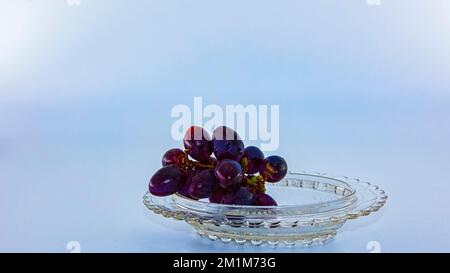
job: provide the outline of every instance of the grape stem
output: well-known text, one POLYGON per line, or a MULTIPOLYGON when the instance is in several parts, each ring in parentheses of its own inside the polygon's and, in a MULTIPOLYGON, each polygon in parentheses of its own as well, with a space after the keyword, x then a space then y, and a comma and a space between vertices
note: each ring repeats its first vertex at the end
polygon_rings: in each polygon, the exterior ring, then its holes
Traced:
POLYGON ((212 164, 203 164, 199 162, 191 161, 194 165, 202 168, 208 168, 212 169, 216 167, 212 164))
POLYGON ((183 154, 184 154, 182 163, 183 162, 187 168, 197 167, 209 169, 214 169, 215 167, 214 161, 212 164, 204 164, 196 161, 190 160, 188 156, 189 154, 189 149, 185 149, 183 154))
POLYGON ((244 182, 245 186, 247 186, 251 192, 256 193, 256 192, 260 192, 264 193, 266 191, 265 184, 265 180, 262 175, 255 176, 251 175, 253 176, 247 176, 244 178, 244 182))
POLYGON ((244 172, 247 172, 248 168, 248 161, 246 157, 244 157, 240 160, 242 161, 240 162, 242 167, 243 167, 244 172))

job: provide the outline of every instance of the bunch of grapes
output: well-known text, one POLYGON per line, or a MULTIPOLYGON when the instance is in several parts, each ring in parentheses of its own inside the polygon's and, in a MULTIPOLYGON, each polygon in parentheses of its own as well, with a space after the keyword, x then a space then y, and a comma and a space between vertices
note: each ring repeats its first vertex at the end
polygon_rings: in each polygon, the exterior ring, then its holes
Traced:
POLYGON ((184 137, 184 150, 176 148, 168 150, 162 158, 162 167, 150 178, 149 189, 150 193, 157 196, 165 196, 177 193, 194 200, 208 198, 210 202, 223 204, 236 205, 277 206, 276 202, 272 197, 265 193, 265 182, 275 183, 283 179, 287 172, 287 163, 281 156, 270 156, 265 158, 263 153, 259 148, 252 146, 245 147, 243 142, 235 131, 225 126, 217 127, 211 136, 202 128, 198 126, 192 126, 187 131, 184 137))

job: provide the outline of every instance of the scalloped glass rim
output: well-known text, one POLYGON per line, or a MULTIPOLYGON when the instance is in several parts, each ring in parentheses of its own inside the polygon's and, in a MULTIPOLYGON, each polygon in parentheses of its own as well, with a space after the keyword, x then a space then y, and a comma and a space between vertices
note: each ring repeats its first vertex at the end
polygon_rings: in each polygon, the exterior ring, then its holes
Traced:
MULTIPOLYGON (((256 206, 225 205, 193 200, 179 195, 174 195, 163 197, 156 197, 147 192, 144 198, 144 204, 150 210, 165 217, 185 221, 195 228, 200 236, 215 240, 219 239, 224 243, 234 242, 238 244, 244 244, 248 242, 254 245, 267 244, 271 246, 283 245, 290 246, 308 246, 324 244, 332 239, 347 220, 369 215, 371 213, 377 211, 385 204, 388 197, 385 192, 378 187, 367 182, 343 176, 330 176, 322 173, 290 172, 283 180, 270 186, 273 189, 280 187, 301 189, 305 188, 315 192, 304 191, 303 194, 313 194, 317 191, 331 194, 335 199, 329 201, 308 203, 304 205, 256 206)), ((287 192, 296 198, 299 192, 289 191, 287 192)))
MULTIPOLYGON (((174 205, 181 211, 191 214, 197 213, 214 216, 221 215, 226 215, 230 213, 234 216, 244 216, 248 217, 254 215, 261 218, 261 214, 282 216, 313 217, 325 217, 330 215, 343 217, 343 213, 351 219, 355 218, 355 215, 361 216, 377 210, 385 204, 387 197, 384 191, 369 183, 358 179, 354 179, 344 176, 332 176, 321 173, 295 172, 289 172, 285 179, 277 183, 269 184, 268 188, 277 187, 302 187, 337 194, 339 188, 343 196, 330 201, 313 203, 304 205, 257 206, 228 205, 212 203, 205 201, 200 201, 187 198, 178 194, 162 198, 170 198, 174 205), (310 179, 321 179, 327 182, 311 181, 310 179), (362 193, 372 193, 371 197, 364 196, 362 193)), ((143 197, 146 205, 155 201, 156 206, 160 197, 154 197, 148 194, 143 197)))

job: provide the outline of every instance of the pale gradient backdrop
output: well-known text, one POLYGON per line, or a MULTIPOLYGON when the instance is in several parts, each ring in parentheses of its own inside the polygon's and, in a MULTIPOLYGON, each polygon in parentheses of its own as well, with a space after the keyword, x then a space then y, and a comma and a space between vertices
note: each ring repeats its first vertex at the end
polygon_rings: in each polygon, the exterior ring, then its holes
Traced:
POLYGON ((368 241, 379 241, 382 251, 450 251, 450 170, 450 0, 382 0, 379 6, 368 5, 366 0, 255 1, 219 0, 167 1, 81 0, 80 5, 69 6, 65 0, 0 0, 0 251, 67 252, 66 245, 69 241, 80 241, 82 251, 141 252, 194 251, 274 251, 269 248, 241 247, 211 243, 197 238, 186 224, 166 220, 146 212, 141 201, 150 176, 159 167, 161 154, 169 148, 182 145, 170 138, 171 108, 178 103, 192 105, 194 96, 202 96, 205 104, 280 104, 280 147, 275 153, 285 156, 291 169, 325 172, 362 178, 384 187, 390 197, 386 207, 372 217, 349 223, 333 242, 326 246, 308 249, 281 249, 277 251, 344 252, 365 252, 368 241))

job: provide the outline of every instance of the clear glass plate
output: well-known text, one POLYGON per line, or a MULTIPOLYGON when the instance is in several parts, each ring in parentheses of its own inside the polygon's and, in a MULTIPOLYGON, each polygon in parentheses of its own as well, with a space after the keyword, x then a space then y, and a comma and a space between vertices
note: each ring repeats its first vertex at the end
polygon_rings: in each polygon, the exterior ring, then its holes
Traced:
POLYGON ((361 216, 365 216, 380 209, 385 203, 387 199, 385 192, 378 187, 369 183, 346 177, 335 177, 317 173, 294 173, 290 172, 283 181, 274 184, 266 183, 268 193, 275 198, 280 205, 276 207, 227 205, 211 203, 206 200, 192 200, 177 194, 165 197, 157 197, 147 193, 144 197, 144 203, 148 209, 163 216, 185 221, 195 228, 200 236, 226 243, 233 242, 240 244, 250 243, 254 245, 268 244, 273 246, 281 244, 288 245, 308 246, 326 243, 335 236, 339 228, 349 219, 355 219, 361 216))

